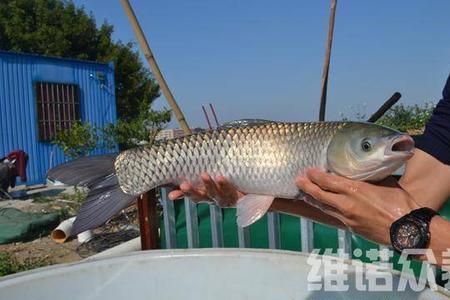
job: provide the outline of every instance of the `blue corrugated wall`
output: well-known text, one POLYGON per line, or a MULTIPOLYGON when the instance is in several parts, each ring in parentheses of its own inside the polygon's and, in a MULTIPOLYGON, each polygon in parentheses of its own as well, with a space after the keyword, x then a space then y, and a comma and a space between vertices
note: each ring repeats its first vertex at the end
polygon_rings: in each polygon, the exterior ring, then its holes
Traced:
MULTIPOLYGON (((11 151, 21 149, 28 153, 29 159, 27 170, 28 184, 40 183, 45 182, 45 175, 48 169, 68 160, 59 148, 52 144, 38 141, 37 115, 35 93, 33 84, 38 81, 74 84, 79 86, 82 121, 86 121, 99 128, 103 127, 109 123, 116 123, 116 104, 114 92, 114 70, 112 64, 107 64, 49 57, 0 51, 0 157, 4 156, 11 151), (97 78, 97 72, 104 72, 107 84, 103 85, 97 78)), ((115 151, 106 149, 97 149, 91 154, 102 154, 115 151)))

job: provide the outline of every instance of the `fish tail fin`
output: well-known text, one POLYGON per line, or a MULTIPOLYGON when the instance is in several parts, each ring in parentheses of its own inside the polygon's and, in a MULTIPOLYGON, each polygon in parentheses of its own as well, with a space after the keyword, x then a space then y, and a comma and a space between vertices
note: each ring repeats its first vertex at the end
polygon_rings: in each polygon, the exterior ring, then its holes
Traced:
POLYGON ((88 156, 76 159, 62 164, 50 169, 47 173, 47 178, 52 181, 58 181, 67 185, 73 185, 91 188, 96 185, 110 175, 115 174, 114 163, 117 156, 115 155, 102 155, 98 156, 88 156))
POLYGON ((73 224, 73 227, 71 232, 71 236, 74 236, 84 231, 98 227, 102 225, 115 215, 132 204, 137 198, 137 196, 130 195, 123 192, 118 183, 117 176, 114 174, 100 182, 90 190, 85 201, 82 205, 73 224))
POLYGON ((58 181, 68 185, 80 186, 90 188, 86 199, 81 207, 74 222, 71 234, 73 236, 86 230, 95 228, 103 224, 109 219, 123 209, 132 204, 136 197, 123 192, 119 186, 114 166, 116 155, 104 155, 100 156, 89 156, 80 158, 57 166, 49 170, 47 174, 47 178, 52 181, 58 181))

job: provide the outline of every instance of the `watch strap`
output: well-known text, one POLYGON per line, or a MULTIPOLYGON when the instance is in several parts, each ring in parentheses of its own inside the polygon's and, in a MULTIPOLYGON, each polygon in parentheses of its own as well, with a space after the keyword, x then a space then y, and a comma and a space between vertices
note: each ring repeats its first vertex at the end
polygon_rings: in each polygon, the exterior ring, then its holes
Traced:
POLYGON ((426 207, 422 207, 422 208, 417 209, 410 212, 410 216, 411 215, 427 223, 430 223, 432 218, 438 214, 436 211, 430 208, 426 207))

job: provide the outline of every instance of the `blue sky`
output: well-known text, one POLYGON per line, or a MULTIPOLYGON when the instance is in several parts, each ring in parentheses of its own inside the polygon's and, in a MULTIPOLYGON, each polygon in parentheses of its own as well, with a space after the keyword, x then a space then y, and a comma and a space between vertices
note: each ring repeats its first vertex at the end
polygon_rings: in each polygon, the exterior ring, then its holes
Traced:
MULTIPOLYGON (((133 6, 163 73, 191 126, 206 126, 201 107, 209 103, 214 103, 220 122, 242 118, 262 118, 287 121, 312 121, 318 118, 321 78, 329 14, 330 0, 287 1, 247 0, 193 0, 189 1, 131 0, 133 6)), ((376 109, 396 90, 402 93, 402 102, 408 104, 439 100, 445 80, 450 72, 450 0, 420 1, 376 1, 340 0, 338 4, 331 64, 326 119, 340 120, 340 113, 350 114, 353 106, 369 115, 376 109)), ((98 23, 108 20, 115 28, 114 38, 124 41, 136 41, 133 32, 119 1, 101 0, 75 0, 76 5, 82 5, 94 14, 98 23)), ((155 104, 157 108, 167 106, 164 98, 160 97, 155 104)))

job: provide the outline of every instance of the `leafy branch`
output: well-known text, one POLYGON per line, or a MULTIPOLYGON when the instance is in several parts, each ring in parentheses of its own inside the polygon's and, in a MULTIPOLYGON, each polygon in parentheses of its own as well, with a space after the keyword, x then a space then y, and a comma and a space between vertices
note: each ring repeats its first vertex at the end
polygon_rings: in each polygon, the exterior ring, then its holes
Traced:
POLYGON ((170 122, 171 116, 171 111, 167 109, 161 111, 157 111, 152 109, 145 109, 140 112, 137 118, 130 120, 119 120, 117 125, 110 124, 103 129, 103 137, 107 147, 118 143, 121 149, 127 149, 146 144, 153 144, 158 133, 170 122))
POLYGON ((53 142, 53 143, 61 148, 65 155, 70 157, 75 158, 87 155, 91 151, 95 149, 99 138, 97 134, 96 129, 92 127, 89 123, 82 123, 78 121, 71 125, 71 129, 59 130, 57 133, 53 142))

